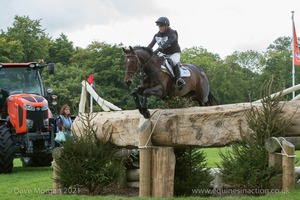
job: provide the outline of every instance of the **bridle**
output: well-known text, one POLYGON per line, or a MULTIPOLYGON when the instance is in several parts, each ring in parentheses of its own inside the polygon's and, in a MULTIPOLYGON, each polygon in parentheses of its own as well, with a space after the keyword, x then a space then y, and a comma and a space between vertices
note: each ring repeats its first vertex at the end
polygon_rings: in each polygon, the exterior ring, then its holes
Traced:
MULTIPOLYGON (((145 71, 146 66, 148 65, 150 61, 153 56, 153 54, 151 55, 150 56, 145 63, 141 62, 140 58, 135 54, 136 55, 125 55, 125 60, 128 57, 132 57, 136 58, 137 63, 135 67, 135 70, 131 71, 127 71, 127 75, 129 75, 132 79, 136 74, 140 74, 140 76, 142 76, 146 74, 145 71), (133 73, 133 75, 132 75, 128 73, 133 73)), ((156 70, 150 74, 146 75, 149 77, 153 76, 155 74, 160 71, 161 71, 160 67, 158 70, 156 70)))
POLYGON ((136 62, 135 69, 134 69, 131 71, 126 71, 127 75, 131 77, 132 79, 136 74, 136 73, 141 71, 141 68, 139 67, 141 63, 138 57, 136 56, 138 55, 125 55, 125 63, 127 59, 128 61, 130 56, 131 57, 136 58, 136 62))

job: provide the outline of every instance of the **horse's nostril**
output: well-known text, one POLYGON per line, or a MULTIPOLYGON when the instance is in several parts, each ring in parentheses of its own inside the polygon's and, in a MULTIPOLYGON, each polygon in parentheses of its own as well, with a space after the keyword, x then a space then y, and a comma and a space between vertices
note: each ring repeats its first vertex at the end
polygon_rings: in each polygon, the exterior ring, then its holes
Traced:
POLYGON ((127 84, 125 85, 129 86, 133 83, 129 80, 124 82, 127 84))

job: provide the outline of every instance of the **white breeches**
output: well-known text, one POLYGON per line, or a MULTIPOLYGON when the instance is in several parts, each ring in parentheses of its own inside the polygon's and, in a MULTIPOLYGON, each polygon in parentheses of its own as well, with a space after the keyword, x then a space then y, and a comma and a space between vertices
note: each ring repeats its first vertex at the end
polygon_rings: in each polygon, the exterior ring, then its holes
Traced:
POLYGON ((180 53, 173 53, 175 54, 166 55, 167 57, 171 59, 173 63, 172 63, 174 67, 177 63, 181 62, 180 61, 180 53))

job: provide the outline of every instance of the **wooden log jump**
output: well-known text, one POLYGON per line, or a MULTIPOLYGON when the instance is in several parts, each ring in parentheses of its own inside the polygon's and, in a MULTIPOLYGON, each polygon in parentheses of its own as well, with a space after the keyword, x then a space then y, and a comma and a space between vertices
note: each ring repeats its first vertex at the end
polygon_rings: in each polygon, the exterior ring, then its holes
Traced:
MULTIPOLYGON (((173 196, 175 156, 172 148, 192 146, 207 147, 221 147, 226 146, 233 142, 241 140, 240 129, 247 133, 248 126, 246 119, 246 113, 252 106, 259 109, 262 105, 261 103, 241 103, 207 107, 197 107, 177 109, 159 110, 150 110, 151 116, 149 120, 144 119, 137 110, 105 112, 93 113, 91 124, 97 125, 97 139, 104 139, 110 138, 112 142, 118 146, 125 147, 136 147, 140 148, 140 197, 169 197, 173 196)), ((281 102, 284 117, 289 118, 293 116, 292 123, 286 130, 286 136, 300 136, 300 113, 297 108, 300 107, 300 101, 294 101, 292 102, 281 102)), ((75 133, 81 133, 83 128, 84 113, 73 121, 72 128, 75 133)))
MULTIPOLYGON (((197 107, 161 110, 162 109, 150 110, 151 115, 150 119, 152 128, 151 141, 153 145, 160 146, 182 147, 187 146, 212 147, 221 147, 226 146, 235 141, 241 140, 240 132, 240 128, 247 132, 248 126, 245 113, 253 106, 257 108, 261 107, 262 103, 240 103, 238 104, 233 104, 205 107, 197 107)), ((139 127, 140 119, 143 118, 137 110, 126 110, 124 111, 116 111, 92 113, 93 117, 92 121, 98 128, 97 136, 100 140, 107 136, 111 138, 113 143, 122 147, 139 147, 139 127)), ((290 125, 286 130, 286 137, 300 136, 300 111, 296 108, 300 108, 300 101, 296 101, 280 102, 283 107, 282 111, 285 117, 289 118, 293 115, 293 119, 290 125)), ((73 128, 75 132, 79 132, 83 129, 82 122, 85 114, 74 119, 73 128)))

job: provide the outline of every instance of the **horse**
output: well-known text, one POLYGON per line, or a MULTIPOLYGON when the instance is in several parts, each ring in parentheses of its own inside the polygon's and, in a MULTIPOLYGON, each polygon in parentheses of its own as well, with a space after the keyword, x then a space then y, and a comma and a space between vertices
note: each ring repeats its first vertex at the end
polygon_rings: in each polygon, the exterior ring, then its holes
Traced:
POLYGON ((129 45, 129 49, 121 48, 125 54, 124 67, 125 65, 125 72, 124 81, 127 86, 131 86, 134 78, 138 74, 141 84, 137 87, 136 87, 130 92, 133 97, 136 105, 136 107, 145 118, 150 118, 150 113, 147 107, 147 98, 152 95, 164 100, 168 97, 172 97, 176 96, 183 97, 190 97, 193 101, 197 101, 200 106, 210 106, 218 104, 216 99, 211 92, 208 78, 202 69, 198 66, 191 64, 182 64, 181 69, 182 70, 182 77, 186 83, 180 91, 176 86, 174 76, 172 69, 168 70, 163 66, 167 64, 166 59, 154 53, 151 48, 139 46, 133 48, 129 45), (183 74, 186 73, 186 78, 183 74), (138 97, 141 96, 142 100, 138 97))

